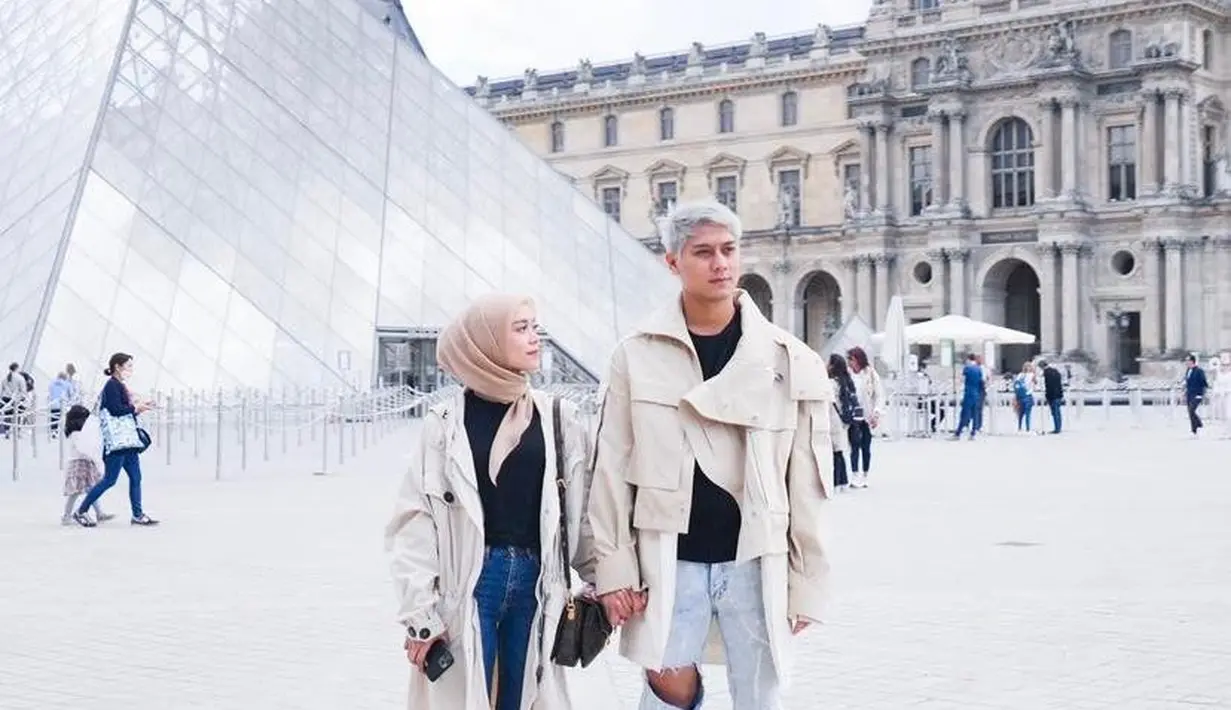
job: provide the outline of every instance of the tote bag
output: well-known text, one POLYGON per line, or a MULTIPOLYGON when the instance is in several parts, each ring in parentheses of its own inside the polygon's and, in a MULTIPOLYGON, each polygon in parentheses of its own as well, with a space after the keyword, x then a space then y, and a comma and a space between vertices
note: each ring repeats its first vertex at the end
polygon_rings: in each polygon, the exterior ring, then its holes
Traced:
POLYGON ((112 453, 128 451, 144 451, 149 445, 148 433, 143 441, 142 435, 143 430, 139 427, 135 413, 119 416, 112 416, 101 404, 101 399, 96 405, 96 411, 98 416, 104 456, 112 453))

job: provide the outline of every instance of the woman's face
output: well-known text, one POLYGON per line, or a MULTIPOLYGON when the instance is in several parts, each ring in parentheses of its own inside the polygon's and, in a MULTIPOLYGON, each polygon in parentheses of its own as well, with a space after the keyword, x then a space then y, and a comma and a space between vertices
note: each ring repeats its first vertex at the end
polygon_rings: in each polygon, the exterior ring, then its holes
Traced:
POLYGON ((515 313, 505 339, 504 351, 508 360, 507 367, 522 372, 534 372, 540 367, 540 338, 537 331, 536 311, 530 305, 522 305, 515 313))
POLYGON ((129 359, 115 370, 114 376, 121 381, 126 381, 131 377, 133 370, 133 360, 129 359))
POLYGON ((851 356, 847 356, 847 363, 849 368, 851 372, 855 373, 859 373, 862 369, 859 364, 855 357, 851 356))

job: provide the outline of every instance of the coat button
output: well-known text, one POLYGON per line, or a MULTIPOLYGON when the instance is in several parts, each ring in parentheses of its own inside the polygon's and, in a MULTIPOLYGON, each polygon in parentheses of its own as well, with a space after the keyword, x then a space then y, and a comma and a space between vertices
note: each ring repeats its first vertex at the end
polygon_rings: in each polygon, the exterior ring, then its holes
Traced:
POLYGON ((417 635, 416 629, 412 626, 408 626, 407 628, 407 632, 409 636, 413 638, 417 635))
POLYGON ((426 640, 431 637, 430 631, 426 628, 419 630, 419 636, 421 640, 426 640))
POLYGON ((443 494, 443 498, 446 503, 451 504, 455 501, 455 495, 451 492, 447 491, 443 494))

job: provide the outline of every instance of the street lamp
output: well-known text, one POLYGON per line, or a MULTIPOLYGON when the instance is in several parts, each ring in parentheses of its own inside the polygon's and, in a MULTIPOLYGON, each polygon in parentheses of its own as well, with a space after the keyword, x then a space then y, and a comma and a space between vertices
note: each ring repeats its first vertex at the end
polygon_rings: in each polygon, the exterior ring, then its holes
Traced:
POLYGON ((1128 314, 1121 309, 1118 304, 1114 308, 1106 313, 1110 326, 1115 329, 1115 346, 1114 350, 1115 356, 1114 360, 1115 364, 1116 380, 1120 382, 1123 378, 1122 365, 1123 335, 1130 325, 1130 318, 1128 314))

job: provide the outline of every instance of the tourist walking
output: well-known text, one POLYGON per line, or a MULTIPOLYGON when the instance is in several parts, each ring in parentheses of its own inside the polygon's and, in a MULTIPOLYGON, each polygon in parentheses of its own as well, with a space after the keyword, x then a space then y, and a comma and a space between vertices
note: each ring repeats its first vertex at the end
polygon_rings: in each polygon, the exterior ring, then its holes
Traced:
POLYGON ((129 481, 129 498, 131 509, 131 524, 137 526, 153 526, 159 523, 144 513, 142 502, 142 477, 140 465, 140 454, 149 443, 142 440, 142 432, 136 417, 154 407, 148 401, 134 402, 127 384, 133 372, 133 357, 125 353, 115 353, 110 359, 105 373, 108 378, 99 397, 98 408, 104 468, 104 477, 88 493, 73 517, 81 526, 92 527, 93 523, 88 515, 88 509, 117 482, 121 469, 127 474, 129 481))
POLYGON ((855 385, 850 375, 845 358, 837 353, 832 353, 828 362, 828 374, 833 386, 834 396, 833 411, 830 418, 830 430, 833 452, 834 484, 836 490, 845 490, 848 485, 846 454, 850 451, 849 428, 857 416, 862 417, 862 410, 859 404, 855 385))
POLYGON ((833 479, 829 420, 833 396, 824 361, 805 344, 765 319, 748 294, 739 289, 741 225, 726 206, 710 201, 679 206, 661 225, 666 264, 679 279, 682 291, 615 347, 599 429, 589 520, 594 532, 597 587, 610 620, 621 628, 620 653, 646 670, 640 710, 702 707, 706 692, 701 663, 725 664, 731 705, 738 710, 778 709, 790 678, 792 637, 823 618, 829 570, 824 521, 833 479), (705 643, 715 629, 722 645, 705 643))
POLYGON ((1029 433, 1032 431, 1032 412, 1034 405, 1034 392, 1037 385, 1033 362, 1027 360, 1022 366, 1022 370, 1014 379, 1013 383, 1017 416, 1017 431, 1029 433))
MULTIPOLYGON (((67 412, 64 425, 65 439, 64 495, 66 500, 62 517, 62 525, 73 525, 77 501, 102 479, 101 453, 102 445, 96 423, 88 421, 91 413, 84 406, 74 405, 67 412)), ((92 506, 98 523, 113 519, 114 515, 104 513, 96 500, 92 506)), ((85 527, 92 527, 95 523, 92 519, 85 527)))
POLYGON ((1185 400, 1192 434, 1195 436, 1204 425, 1202 420, 1198 414, 1198 409, 1205 399, 1209 384, 1204 370, 1200 367, 1195 354, 1189 354, 1186 361, 1187 369, 1185 376, 1185 400))
POLYGON ((7 375, 0 382, 0 429, 8 439, 13 428, 17 425, 21 404, 24 400, 26 391, 26 383, 20 372, 20 365, 16 362, 12 362, 9 367, 7 375))
POLYGON ((850 478, 852 488, 867 488, 871 457, 872 431, 878 427, 881 414, 881 407, 884 396, 880 378, 864 349, 857 346, 847 351, 847 360, 862 412, 849 426, 850 454, 850 478))
POLYGON ((1039 366, 1043 370, 1044 397, 1049 409, 1053 424, 1052 434, 1060 434, 1062 429, 1062 415, 1061 410, 1063 403, 1064 388, 1060 371, 1045 361, 1040 361, 1039 366))
POLYGON ((65 373, 61 372, 52 381, 49 387, 48 400, 48 423, 50 436, 54 438, 58 436, 61 415, 64 408, 73 404, 71 397, 71 384, 65 373))
POLYGON ((953 435, 952 439, 960 439, 967 426, 970 426, 970 440, 974 439, 976 435, 975 421, 976 413, 981 405, 985 383, 983 372, 976 355, 972 353, 968 355, 962 372, 963 392, 960 408, 960 413, 958 426, 953 435))
POLYGON ((534 303, 527 297, 492 295, 479 299, 442 333, 436 346, 439 365, 463 385, 464 391, 433 407, 424 418, 420 446, 407 473, 386 539, 399 607, 398 620, 406 629, 405 651, 412 666, 408 705, 413 710, 551 710, 572 708, 563 669, 549 658, 561 615, 570 596, 564 565, 573 565, 583 580, 593 580, 592 545, 582 523, 589 486, 589 438, 574 406, 530 387, 528 375, 539 368, 541 349, 534 303), (427 674, 438 641, 450 652, 456 664, 432 682, 427 674))

